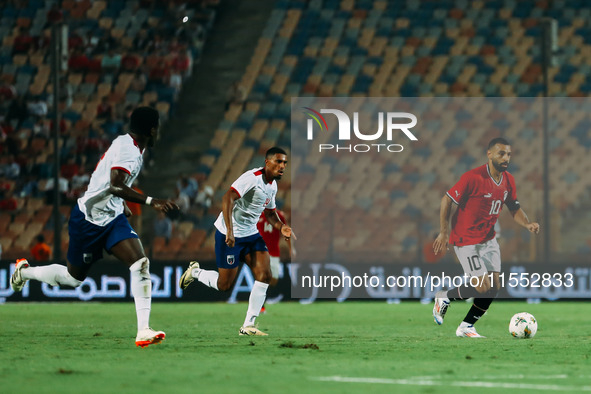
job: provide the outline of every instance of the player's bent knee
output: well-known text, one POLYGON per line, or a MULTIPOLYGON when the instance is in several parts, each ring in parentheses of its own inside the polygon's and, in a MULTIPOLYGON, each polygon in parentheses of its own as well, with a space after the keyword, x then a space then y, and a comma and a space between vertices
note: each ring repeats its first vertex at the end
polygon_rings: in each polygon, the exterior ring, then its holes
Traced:
POLYGON ((257 272, 254 278, 258 281, 264 283, 269 284, 273 278, 271 271, 272 270, 263 270, 265 271, 257 272))
POLYGON ((143 257, 137 261, 129 267, 129 270, 133 272, 139 272, 142 277, 148 276, 149 278, 149 272, 150 262, 148 258, 147 257, 143 257))
POLYGON ((222 282, 218 281, 217 285, 219 291, 226 292, 230 290, 232 286, 232 283, 222 282))

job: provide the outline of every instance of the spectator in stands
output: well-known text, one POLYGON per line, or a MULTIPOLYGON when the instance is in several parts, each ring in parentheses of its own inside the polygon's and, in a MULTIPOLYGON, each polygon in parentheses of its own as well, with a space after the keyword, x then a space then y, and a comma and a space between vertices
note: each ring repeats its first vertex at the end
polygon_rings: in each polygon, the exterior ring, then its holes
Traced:
POLYGON ((29 114, 34 116, 38 118, 43 118, 47 115, 48 111, 47 103, 42 100, 40 96, 34 96, 32 100, 27 104, 29 114))
POLYGON ((228 110, 231 104, 236 104, 244 106, 247 97, 247 93, 245 88, 237 81, 232 84, 232 85, 228 91, 227 95, 227 99, 225 109, 228 110))
POLYGON ((86 33, 84 51, 83 51, 87 56, 91 56, 96 52, 96 48, 99 42, 99 38, 94 35, 92 31, 89 31, 86 33))
POLYGON ((150 41, 147 50, 151 53, 159 53, 167 48, 164 40, 160 33, 155 33, 153 37, 150 41))
POLYGON ((175 68, 180 72, 183 79, 191 75, 191 60, 188 55, 188 50, 184 49, 179 52, 179 53, 174 59, 172 63, 172 67, 175 68))
POLYGON ((164 212, 159 211, 157 218, 154 223, 154 231, 156 237, 161 237, 165 238, 167 243, 172 236, 172 222, 170 218, 168 218, 164 212))
POLYGON ((38 36, 34 37, 34 46, 35 50, 37 50, 39 54, 41 54, 45 55, 49 51, 49 47, 51 40, 51 32, 49 29, 44 31, 38 36))
POLYGON ((85 188, 85 186, 89 183, 90 179, 90 175, 86 172, 84 167, 83 166, 79 166, 78 168, 78 172, 72 177, 71 182, 71 188, 74 189, 80 189, 85 188))
POLYGON ((147 82, 146 76, 142 71, 138 69, 135 73, 134 77, 131 81, 129 89, 136 92, 143 93, 145 90, 147 82))
POLYGON ((195 202, 198 208, 202 209, 201 215, 205 214, 208 211, 212 204, 214 195, 214 192, 212 187, 208 185, 205 185, 202 191, 199 192, 195 202))
POLYGON ((68 65, 71 70, 75 72, 80 72, 87 71, 91 62, 84 52, 80 49, 75 49, 69 59, 68 65))
POLYGON ((107 120, 112 119, 113 114, 113 110, 111 105, 108 101, 108 97, 104 96, 101 100, 101 101, 97 108, 97 114, 96 118, 98 119, 102 119, 107 120))
POLYGON ((49 261, 51 254, 51 249, 47 243, 45 242, 45 238, 43 234, 39 234, 36 238, 37 243, 33 246, 30 252, 34 260, 39 261, 49 261))
POLYGON ((74 176, 80 172, 80 166, 77 164, 74 156, 69 156, 66 163, 62 164, 61 169, 60 167, 61 174, 65 179, 71 180, 74 176))
POLYGON ((0 96, 6 100, 8 101, 12 100, 17 96, 17 92, 15 87, 9 83, 5 82, 4 82, 0 88, 0 96))
MULTIPOLYGON (((54 204, 54 180, 53 176, 46 180, 43 190, 42 190, 45 194, 46 200, 46 204, 54 204)), ((60 175, 58 182, 59 186, 58 191, 59 189, 60 196, 62 203, 67 201, 67 195, 69 188, 69 183, 67 179, 60 175)))
POLYGON ((144 53, 146 52, 151 40, 150 39, 148 33, 146 29, 141 29, 136 37, 133 41, 133 50, 136 52, 144 53))
POLYGON ((182 174, 180 178, 177 182, 177 189, 182 193, 188 196, 190 202, 192 203, 194 202, 198 192, 198 182, 193 178, 182 174))
POLYGON ((139 68, 140 62, 139 56, 135 53, 133 52, 129 52, 131 53, 126 53, 126 54, 121 60, 121 66, 124 71, 132 72, 137 70, 139 68))
POLYGON ((95 48, 95 52, 92 54, 102 54, 106 53, 110 50, 114 50, 117 44, 116 40, 112 37, 109 29, 105 29, 103 36, 99 40, 95 48))
POLYGON ((51 24, 59 23, 63 21, 63 14, 59 7, 58 3, 54 3, 51 8, 48 12, 47 15, 47 19, 48 25, 53 25, 51 24))
POLYGON ((172 67, 168 80, 169 80, 169 86, 174 89, 174 99, 176 100, 180 91, 182 87, 182 80, 183 80, 181 72, 175 67, 172 67))
POLYGON ((81 49, 84 50, 84 46, 85 46, 84 40, 78 29, 77 29, 70 33, 70 34, 68 38, 68 46, 69 50, 77 49, 81 49))
POLYGON ((14 40, 13 45, 13 54, 27 54, 32 49, 33 45, 33 37, 29 33, 28 29, 21 26, 19 34, 14 40))
POLYGON ((0 173, 7 178, 12 180, 16 180, 19 176, 21 172, 21 167, 16 161, 14 155, 9 155, 2 160, 2 164, 0 166, 0 173))
POLYGON ((121 66, 121 55, 115 52, 115 51, 112 47, 104 57, 103 55, 101 62, 101 67, 104 72, 116 74, 121 66))
POLYGON ((29 116, 27 101, 26 96, 20 95, 15 98, 10 105, 8 111, 6 118, 6 122, 10 123, 13 120, 17 120, 16 130, 20 129, 22 122, 29 116))
POLYGON ((25 198, 30 197, 37 197, 38 195, 38 183, 34 176, 32 175, 27 175, 27 177, 26 181, 25 181, 20 193, 21 197, 25 198))
POLYGON ((189 212, 190 204, 189 197, 178 189, 175 189, 175 196, 173 200, 178 206, 179 210, 174 212, 173 215, 168 215, 173 221, 177 222, 181 220, 185 220, 189 212))
POLYGON ((39 137, 43 138, 47 140, 50 138, 51 133, 50 124, 45 118, 39 117, 33 127, 33 136, 35 137, 39 137))
POLYGON ((18 206, 18 201, 16 197, 15 198, 14 193, 11 189, 5 193, 4 199, 0 200, 0 211, 13 212, 17 210, 18 206))
POLYGON ((161 58, 158 62, 150 71, 149 78, 148 78, 150 82, 158 84, 165 84, 168 79, 169 75, 169 67, 165 59, 161 58))

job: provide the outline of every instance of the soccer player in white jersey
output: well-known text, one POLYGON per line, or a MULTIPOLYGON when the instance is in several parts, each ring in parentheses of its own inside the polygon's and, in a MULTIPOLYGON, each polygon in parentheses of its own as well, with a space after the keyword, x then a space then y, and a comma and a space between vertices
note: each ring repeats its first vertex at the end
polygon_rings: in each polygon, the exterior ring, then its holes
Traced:
POLYGON ((92 264, 102 258, 103 248, 129 266, 131 276, 131 288, 135 301, 138 329, 135 345, 143 347, 161 342, 165 337, 165 332, 150 329, 149 322, 151 303, 151 282, 149 270, 149 262, 137 234, 130 226, 127 218, 131 213, 123 200, 150 205, 158 211, 168 212, 179 208, 171 200, 157 199, 140 194, 133 190, 131 186, 141 170, 143 162, 143 153, 146 147, 153 147, 158 138, 160 125, 159 114, 154 108, 140 107, 133 111, 130 121, 130 132, 116 138, 98 163, 91 177, 86 193, 80 198, 72 210, 69 222, 69 233, 70 239, 67 256, 67 267, 60 264, 37 267, 33 267, 24 259, 17 260, 15 271, 11 278, 11 286, 16 291, 21 291, 27 281, 32 279, 47 283, 53 286, 64 286, 78 287, 83 283, 92 264))
POLYGON ((282 148, 274 147, 265 152, 265 167, 250 170, 242 174, 225 194, 222 201, 222 210, 215 223, 216 230, 215 239, 216 263, 219 271, 201 269, 197 262, 192 261, 180 280, 180 286, 183 290, 196 279, 207 286, 222 291, 229 291, 235 281, 240 263, 245 262, 251 268, 255 281, 249 299, 249 305, 244 323, 239 331, 239 335, 267 336, 254 325, 265 300, 267 290, 272 277, 269 253, 264 241, 257 229, 257 223, 260 216, 264 211, 269 223, 280 231, 285 238, 295 237, 291 228, 281 221, 276 213, 275 198, 277 191, 277 182, 284 173, 287 162, 286 152, 282 148))

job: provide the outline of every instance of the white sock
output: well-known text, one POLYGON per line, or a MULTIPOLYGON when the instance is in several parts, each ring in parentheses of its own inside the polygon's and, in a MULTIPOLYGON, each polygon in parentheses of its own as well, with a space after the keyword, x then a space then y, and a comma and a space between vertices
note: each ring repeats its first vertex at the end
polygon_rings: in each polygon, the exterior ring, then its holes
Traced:
POLYGON ((31 279, 43 282, 55 286, 68 285, 66 286, 76 287, 80 286, 83 282, 72 277, 68 271, 66 266, 58 264, 52 264, 52 265, 36 267, 23 268, 20 273, 24 279, 31 279))
POLYGON ((149 259, 145 257, 132 264, 129 269, 131 273, 131 289, 135 302, 137 317, 138 331, 149 327, 149 321, 151 306, 151 291, 152 285, 149 270, 149 259))
POLYGON ((191 273, 192 276, 200 282, 211 288, 216 289, 214 290, 219 290, 217 285, 219 276, 219 274, 217 271, 200 269, 194 269, 191 273))
POLYGON ((249 305, 243 327, 251 326, 254 325, 255 321, 259 314, 264 303, 266 297, 266 293, 269 285, 263 282, 255 281, 249 297, 249 305))

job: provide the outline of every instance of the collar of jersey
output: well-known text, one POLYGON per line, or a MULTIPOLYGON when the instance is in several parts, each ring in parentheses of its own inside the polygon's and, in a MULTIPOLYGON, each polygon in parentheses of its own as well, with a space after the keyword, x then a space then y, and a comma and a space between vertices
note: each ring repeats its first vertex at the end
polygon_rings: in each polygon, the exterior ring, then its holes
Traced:
POLYGON ((500 186, 502 182, 503 178, 503 173, 501 173, 501 175, 500 179, 498 183, 497 182, 492 175, 489 168, 488 163, 484 166, 486 166, 487 172, 490 177, 497 186, 500 186))
POLYGON ((130 134, 128 134, 131 138, 133 142, 133 144, 137 147, 141 154, 143 154, 143 150, 142 150, 137 142, 134 137, 130 134))

